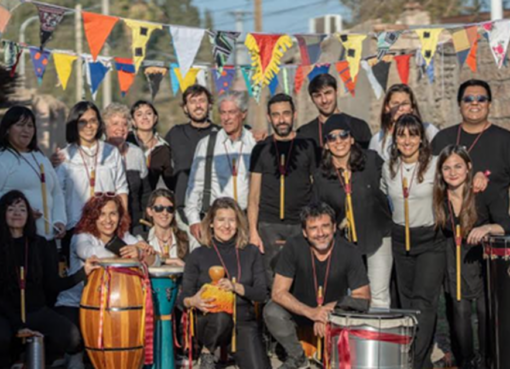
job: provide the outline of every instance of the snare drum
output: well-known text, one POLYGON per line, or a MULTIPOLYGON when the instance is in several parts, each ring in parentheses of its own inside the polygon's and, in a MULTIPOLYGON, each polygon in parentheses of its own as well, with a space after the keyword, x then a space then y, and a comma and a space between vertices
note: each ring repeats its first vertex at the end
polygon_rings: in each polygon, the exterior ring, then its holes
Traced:
POLYGON ((329 351, 329 356, 332 368, 347 367, 354 369, 412 369, 412 360, 411 349, 417 325, 417 319, 411 315, 380 313, 359 314, 343 313, 330 315, 329 321, 327 343, 326 347, 329 351))
POLYGON ((153 267, 149 268, 149 274, 151 278, 152 289, 155 312, 155 319, 154 362, 153 369, 171 369, 175 368, 173 341, 172 316, 172 311, 175 304, 183 271, 183 267, 167 266, 153 267))

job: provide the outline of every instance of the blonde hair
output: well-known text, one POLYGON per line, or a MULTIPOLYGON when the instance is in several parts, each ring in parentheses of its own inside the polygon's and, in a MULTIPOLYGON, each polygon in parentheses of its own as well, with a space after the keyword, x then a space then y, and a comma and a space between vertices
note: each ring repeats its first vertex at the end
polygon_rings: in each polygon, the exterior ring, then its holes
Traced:
POLYGON ((132 124, 130 112, 129 108, 126 105, 114 102, 114 103, 109 104, 105 109, 104 108, 102 113, 103 121, 104 121, 106 125, 108 125, 108 121, 114 116, 118 115, 127 120, 128 124, 128 128, 131 129, 132 124))

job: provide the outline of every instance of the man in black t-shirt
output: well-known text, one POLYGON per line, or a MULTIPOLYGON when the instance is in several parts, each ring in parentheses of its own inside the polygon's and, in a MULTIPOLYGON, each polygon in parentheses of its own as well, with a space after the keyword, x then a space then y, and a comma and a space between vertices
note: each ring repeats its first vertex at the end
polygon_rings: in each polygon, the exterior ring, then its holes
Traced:
POLYGON ((312 187, 311 176, 317 164, 316 150, 313 141, 296 137, 296 133, 292 130, 296 112, 292 98, 285 94, 277 94, 268 101, 268 117, 275 133, 257 144, 254 148, 251 156, 250 169, 250 188, 248 208, 248 215, 250 230, 250 242, 257 246, 264 255, 264 262, 266 269, 269 287, 271 285, 275 259, 288 238, 301 232, 299 216, 301 208, 309 203, 312 193, 312 187))
POLYGON ((503 194, 508 204, 508 191, 510 184, 510 131, 493 124, 488 120, 492 98, 490 86, 485 81, 477 80, 468 80, 459 87, 457 99, 462 117, 461 123, 443 130, 436 135, 432 143, 433 153, 437 156, 447 145, 463 145, 468 151, 473 163, 473 169, 476 174, 474 181, 475 190, 484 190, 486 185, 485 175, 490 179, 486 191, 493 191, 503 194))
POLYGON ((372 134, 368 125, 365 121, 341 112, 338 107, 337 100, 337 82, 335 78, 328 74, 319 74, 311 81, 308 87, 308 91, 312 101, 318 110, 319 114, 317 118, 299 128, 297 132, 300 137, 312 139, 321 151, 324 138, 322 134, 323 125, 332 114, 341 114, 348 121, 352 128, 351 132, 357 143, 359 143, 363 148, 368 149, 372 134))
POLYGON ((369 282, 361 255, 357 249, 339 236, 335 237, 336 224, 334 210, 324 202, 303 207, 301 214, 302 234, 289 240, 280 255, 276 268, 276 274, 272 290, 271 300, 264 309, 264 320, 269 331, 286 351, 288 358, 281 368, 306 368, 308 363, 296 333, 296 326, 313 328, 315 336, 324 337, 328 315, 334 308, 337 302, 350 292, 351 298, 370 299, 369 282), (323 301, 320 301, 319 290, 323 295, 323 301))

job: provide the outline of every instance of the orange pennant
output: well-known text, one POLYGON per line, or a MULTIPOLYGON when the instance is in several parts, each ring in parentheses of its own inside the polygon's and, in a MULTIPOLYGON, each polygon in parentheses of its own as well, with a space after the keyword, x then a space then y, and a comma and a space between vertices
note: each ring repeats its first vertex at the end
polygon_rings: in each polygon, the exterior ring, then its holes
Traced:
POLYGON ((466 63, 474 74, 477 70, 477 62, 476 58, 478 46, 478 36, 477 38, 473 43, 471 47, 471 49, 468 56, 467 55, 466 63))
POLYGON ((352 96, 355 96, 355 88, 357 80, 357 76, 355 80, 352 80, 349 68, 349 63, 346 61, 340 61, 335 64, 338 73, 348 91, 350 92, 352 96))
POLYGON ((312 66, 308 65, 299 65, 296 71, 294 82, 295 92, 296 94, 300 92, 301 89, 305 79, 308 75, 312 69, 312 66))
POLYGON ((118 75, 119 86, 123 97, 126 95, 134 80, 136 75, 135 68, 133 64, 133 60, 130 58, 119 58, 114 58, 118 75))
POLYGON ((89 45, 90 52, 95 62, 105 42, 119 18, 100 14, 82 11, 85 34, 89 45))

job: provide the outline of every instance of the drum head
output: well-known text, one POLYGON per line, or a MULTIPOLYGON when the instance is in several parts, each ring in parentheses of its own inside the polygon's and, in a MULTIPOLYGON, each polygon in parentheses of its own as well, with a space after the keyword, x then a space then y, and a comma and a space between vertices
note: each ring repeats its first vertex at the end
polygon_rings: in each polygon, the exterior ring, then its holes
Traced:
POLYGON ((149 275, 153 277, 160 277, 179 276, 183 274, 184 267, 173 266, 162 266, 158 267, 150 267, 149 270, 149 275))
POLYGON ((409 315, 390 313, 368 313, 364 314, 358 313, 343 313, 335 312, 330 315, 329 319, 330 323, 343 327, 364 326, 371 326, 375 328, 382 328, 413 327, 417 325, 416 319, 413 315, 409 315))
POLYGON ((141 265, 139 261, 133 259, 113 258, 103 258, 99 259, 98 264, 104 267, 138 267, 141 265))
POLYGON ((510 236, 489 236, 484 242, 483 241, 484 245, 489 245, 493 247, 498 247, 502 248, 506 247, 510 247, 510 236))

